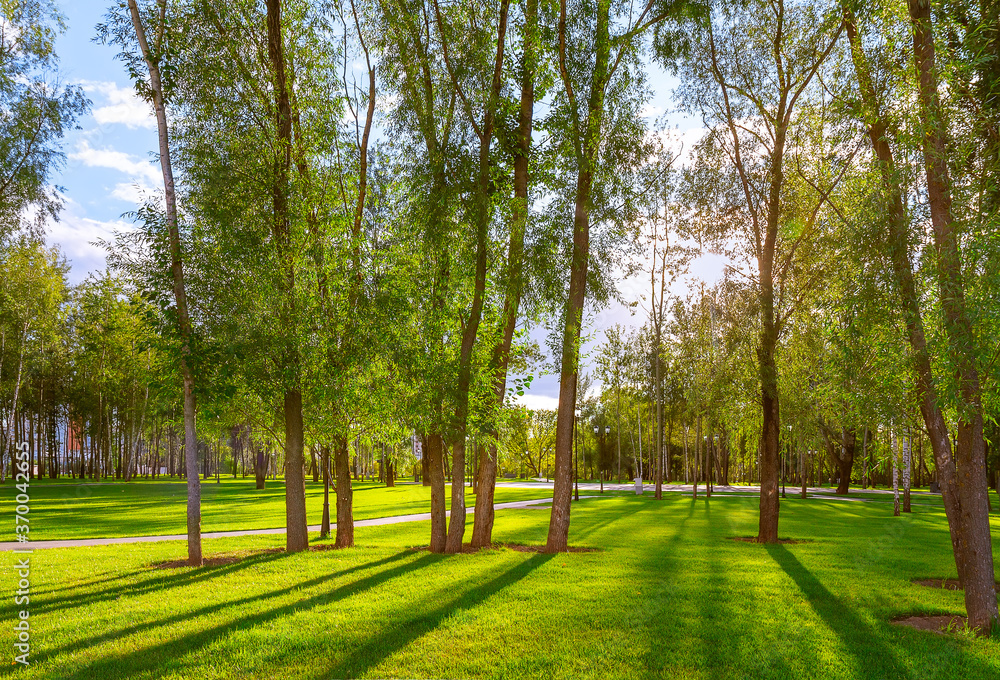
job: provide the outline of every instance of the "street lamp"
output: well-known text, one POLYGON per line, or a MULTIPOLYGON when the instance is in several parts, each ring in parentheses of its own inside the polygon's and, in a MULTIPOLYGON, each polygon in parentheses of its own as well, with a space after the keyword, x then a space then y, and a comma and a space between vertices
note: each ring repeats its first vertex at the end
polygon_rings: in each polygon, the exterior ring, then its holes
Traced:
POLYGON ((708 435, 703 436, 703 442, 705 449, 704 467, 705 481, 705 488, 706 498, 710 498, 712 490, 711 485, 711 454, 708 435))
MULTIPOLYGON (((711 467, 714 473, 715 467, 714 469, 715 457, 716 453, 720 440, 720 436, 717 434, 713 436, 712 461, 711 467)), ((713 489, 714 491, 714 484, 713 489)))
POLYGON ((576 410, 574 414, 574 441, 575 445, 574 468, 574 500, 579 501, 578 475, 579 449, 579 442, 576 431, 576 422, 580 415, 580 411, 576 410))
MULTIPOLYGON (((603 493, 603 471, 598 468, 598 473, 601 479, 601 493, 603 493)), ((610 426, 605 426, 605 437, 609 436, 611 430, 610 426)))
MULTIPOLYGON (((785 468, 786 464, 784 455, 782 458, 782 498, 786 498, 785 479, 785 468)), ((789 457, 790 455, 791 437, 792 425, 788 425, 787 427, 789 434, 788 445, 789 457)))

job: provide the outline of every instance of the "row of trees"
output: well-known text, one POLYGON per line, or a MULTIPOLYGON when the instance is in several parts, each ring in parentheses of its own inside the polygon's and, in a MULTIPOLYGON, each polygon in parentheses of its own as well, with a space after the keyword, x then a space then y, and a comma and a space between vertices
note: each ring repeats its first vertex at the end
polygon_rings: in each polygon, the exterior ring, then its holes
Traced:
MULTIPOLYGON (((196 429, 212 408, 241 414, 283 439, 288 550, 307 548, 304 485, 307 432, 331 461, 337 490, 337 545, 353 544, 348 443, 359 435, 396 442, 415 430, 426 443, 434 551, 459 551, 466 529, 462 485, 470 436, 488 445, 478 457, 474 546, 489 544, 501 422, 510 370, 523 373, 530 355, 518 323, 549 318, 560 388, 552 455, 555 486, 547 550, 567 549, 584 312, 616 296, 616 282, 651 261, 650 325, 643 334, 655 455, 650 458, 658 496, 675 463, 661 454, 684 421, 695 428, 695 461, 724 457, 740 441, 759 456, 760 542, 777 541, 783 429, 793 423, 792 439, 818 432, 838 457, 877 425, 894 429, 918 404, 944 499, 971 625, 982 628, 997 618, 988 517, 984 427, 995 411, 996 265, 997 121, 996 9, 991 2, 971 8, 920 0, 720 2, 650 0, 646 3, 393 0, 315 4, 299 0, 217 3, 200 0, 128 0, 112 7, 98 34, 118 48, 138 91, 156 111, 164 189, 136 212, 137 228, 110 244, 110 265, 125 286, 120 297, 143 300, 165 364, 156 372, 179 388, 187 461, 190 561, 200 563, 196 429), (640 112, 649 95, 644 70, 652 58, 678 73, 680 104, 703 121, 706 133, 683 168, 657 143, 640 112), (724 286, 682 303, 669 302, 669 282, 684 266, 678 238, 727 253, 735 263, 724 286), (446 525, 444 449, 451 450, 452 514, 446 525)), ((600 365, 620 420, 622 368, 610 350, 600 365)))
MULTIPOLYGON (((842 2, 721 3, 711 7, 692 35, 691 58, 678 64, 680 98, 689 111, 701 116, 707 131, 676 185, 676 211, 663 218, 682 234, 726 253, 734 262, 724 285, 706 303, 704 297, 687 307, 711 327, 722 327, 701 350, 711 368, 686 379, 699 413, 721 414, 712 376, 729 372, 729 411, 741 422, 756 420, 761 486, 758 542, 777 541, 783 426, 808 437, 811 429, 827 441, 846 485, 857 444, 877 425, 899 434, 919 409, 948 517, 958 573, 963 584, 970 625, 985 630, 998 617, 988 511, 986 428, 996 420, 996 274, 998 164, 996 127, 999 79, 996 3, 971 7, 925 1, 842 2)), ((653 337, 660 338, 659 318, 653 314, 653 337)), ((657 351, 656 365, 670 354, 657 351)))

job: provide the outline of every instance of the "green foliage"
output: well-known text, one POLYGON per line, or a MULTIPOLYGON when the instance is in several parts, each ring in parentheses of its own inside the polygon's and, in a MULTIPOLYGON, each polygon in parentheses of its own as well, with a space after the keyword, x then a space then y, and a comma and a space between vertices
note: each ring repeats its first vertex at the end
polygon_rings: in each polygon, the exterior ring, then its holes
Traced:
POLYGON ((79 85, 60 86, 53 78, 58 66, 53 43, 64 28, 63 19, 51 0, 6 0, 0 3, 0 240, 5 241, 18 231, 29 230, 36 238, 43 232, 46 221, 56 219, 63 203, 58 187, 53 185, 54 174, 61 168, 65 158, 61 146, 63 136, 88 109, 90 104, 79 85))

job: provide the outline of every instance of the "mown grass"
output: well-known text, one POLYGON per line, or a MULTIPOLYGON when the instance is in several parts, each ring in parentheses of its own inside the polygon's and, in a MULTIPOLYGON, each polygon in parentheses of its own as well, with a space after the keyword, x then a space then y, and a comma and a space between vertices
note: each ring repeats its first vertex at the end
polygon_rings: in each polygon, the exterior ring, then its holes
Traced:
MULTIPOLYGON (((347 677, 532 678, 1000 678, 1000 641, 963 635, 942 636, 890 625, 889 619, 909 613, 962 613, 962 593, 913 586, 911 578, 955 576, 943 513, 928 507, 895 519, 883 504, 789 499, 781 505, 781 535, 812 542, 768 547, 728 540, 755 533, 757 499, 716 496, 708 502, 674 494, 658 502, 649 497, 622 496, 581 501, 573 506, 571 544, 601 548, 598 552, 545 555, 503 549, 446 557, 408 549, 428 542, 429 522, 357 529, 358 548, 294 554, 258 554, 226 566, 164 570, 150 565, 184 555, 183 542, 37 551, 32 557, 32 667, 15 671, 24 678, 343 678, 347 677)), ((497 512, 496 541, 539 544, 544 541, 549 515, 545 508, 497 512)), ((281 547, 281 536, 205 540, 207 554, 281 547)), ((0 608, 2 620, 12 621, 14 606, 6 598, 0 608)), ((1000 521, 994 517, 994 541, 1000 541, 1000 521)))
MULTIPOLYGON (((30 536, 32 540, 52 540, 178 534, 186 534, 186 486, 185 482, 65 483, 51 484, 40 481, 30 486, 30 536)), ((254 480, 231 479, 207 480, 202 483, 202 530, 213 531, 276 528, 285 526, 285 486, 279 481, 268 480, 265 490, 256 490, 254 480)), ((377 483, 354 482, 354 518, 361 519, 430 512, 430 488, 411 483, 389 488, 377 483)), ((550 488, 522 489, 500 487, 495 494, 497 503, 551 497, 550 488)), ((322 517, 323 485, 310 482, 306 486, 307 517, 310 524, 320 524, 322 517)), ((12 516, 16 491, 9 483, 0 487, 0 514, 12 516)), ((474 504, 476 497, 467 491, 467 504, 474 504)), ((335 516, 334 495, 331 489, 331 512, 335 516)))

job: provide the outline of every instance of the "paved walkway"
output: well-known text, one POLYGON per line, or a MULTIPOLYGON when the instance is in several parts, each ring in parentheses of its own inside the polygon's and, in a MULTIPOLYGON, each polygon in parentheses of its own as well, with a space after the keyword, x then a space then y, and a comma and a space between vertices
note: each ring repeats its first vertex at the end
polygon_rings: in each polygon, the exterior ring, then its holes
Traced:
MULTIPOLYGON (((759 486, 724 485, 715 485, 712 493, 742 494, 759 495, 759 486)), ((553 482, 539 478, 532 482, 499 482, 497 487, 532 489, 553 488, 553 482)), ((837 495, 834 487, 807 487, 807 494, 828 496, 833 499, 852 500, 867 500, 848 496, 837 495)), ((853 485, 850 489, 850 494, 877 494, 891 497, 894 492, 890 489, 861 489, 853 485)), ((692 493, 692 484, 663 483, 663 492, 673 492, 692 493)), ((605 491, 634 491, 634 482, 625 483, 605 482, 603 486, 605 491)), ((601 488, 598 482, 579 482, 580 491, 597 491, 601 488)), ((911 490, 911 496, 922 496, 940 497, 940 495, 924 491, 911 490)), ((801 486, 788 484, 786 488, 787 494, 800 494, 801 486)), ((644 481, 643 490, 648 493, 654 489, 654 483, 644 481)), ((699 495, 704 493, 705 487, 701 482, 698 487, 699 495)), ((900 498, 904 492, 900 488, 900 498)))
MULTIPOLYGON (((29 550, 74 547, 99 546, 121 544, 187 540, 187 534, 181 535, 168 535, 65 540, 33 541, 27 543, 11 542, 0 543, 0 551, 18 550, 29 550)), ((377 526, 429 520, 430 513, 415 514, 358 520, 354 522, 355 527, 377 526)), ((287 531, 284 527, 267 529, 203 532, 201 537, 205 539, 260 535, 283 534, 287 531)), ((550 503, 550 498, 494 504, 494 510, 525 508, 550 503)), ((311 531, 320 531, 320 524, 307 527, 311 531)), ((474 514, 474 507, 466 507, 467 514, 474 514)), ((580 496, 581 500, 585 498, 595 498, 595 496, 580 496)), ((335 530, 336 524, 332 524, 331 531, 335 530)))

